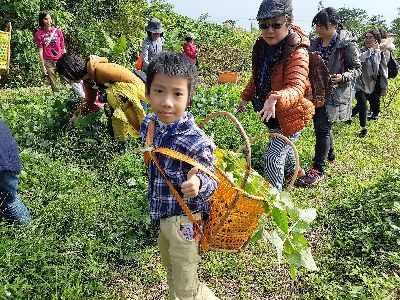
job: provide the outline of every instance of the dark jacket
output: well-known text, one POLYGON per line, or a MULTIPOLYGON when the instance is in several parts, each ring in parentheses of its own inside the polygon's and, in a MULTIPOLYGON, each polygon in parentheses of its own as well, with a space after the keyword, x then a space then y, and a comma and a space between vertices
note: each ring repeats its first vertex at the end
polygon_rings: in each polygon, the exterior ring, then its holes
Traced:
POLYGON ((19 155, 19 150, 17 144, 10 131, 6 124, 0 121, 0 171, 11 171, 17 173, 21 172, 21 165, 19 155))
MULTIPOLYGON (((361 73, 361 64, 357 45, 353 36, 349 31, 341 30, 339 33, 338 39, 334 48, 329 58, 327 65, 330 74, 342 74, 344 80, 337 87, 333 89, 331 96, 326 101, 326 109, 328 118, 330 122, 341 121, 345 121, 351 119, 352 106, 351 91, 351 82, 357 78, 361 73)), ((317 38, 312 41, 310 49, 312 51, 318 51, 319 45, 321 42, 321 38, 317 38)))

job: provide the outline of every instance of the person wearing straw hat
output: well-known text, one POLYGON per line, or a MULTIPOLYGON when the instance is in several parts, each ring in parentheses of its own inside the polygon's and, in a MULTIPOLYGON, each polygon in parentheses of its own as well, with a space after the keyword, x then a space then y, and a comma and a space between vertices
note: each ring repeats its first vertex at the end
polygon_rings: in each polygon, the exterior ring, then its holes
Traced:
MULTIPOLYGON (((309 69, 309 59, 308 48, 310 44, 307 34, 298 27, 292 24, 293 17, 292 12, 292 2, 288 0, 264 0, 261 4, 257 15, 261 36, 257 39, 252 51, 252 75, 247 85, 241 95, 242 101, 238 108, 239 112, 247 110, 247 102, 252 101, 254 111, 259 113, 264 124, 268 127, 270 132, 281 133, 294 142, 298 140, 300 132, 312 118, 315 110, 313 103, 306 98, 312 91, 308 75, 309 69)), ((295 155, 292 148, 279 138, 272 137, 266 147, 265 152, 265 179, 278 190, 282 190, 285 178, 294 173, 295 167, 295 155)), ((301 168, 297 176, 305 175, 301 168)))
POLYGON ((184 53, 191 59, 196 66, 198 65, 197 62, 197 56, 198 50, 194 42, 195 36, 192 32, 189 32, 185 40, 187 40, 186 41, 183 46, 184 53))
POLYGON ((146 26, 147 37, 143 40, 142 45, 142 57, 143 71, 147 72, 146 71, 150 62, 152 58, 163 50, 163 35, 164 31, 162 27, 162 24, 160 20, 156 18, 151 18, 148 23, 147 28, 146 26))

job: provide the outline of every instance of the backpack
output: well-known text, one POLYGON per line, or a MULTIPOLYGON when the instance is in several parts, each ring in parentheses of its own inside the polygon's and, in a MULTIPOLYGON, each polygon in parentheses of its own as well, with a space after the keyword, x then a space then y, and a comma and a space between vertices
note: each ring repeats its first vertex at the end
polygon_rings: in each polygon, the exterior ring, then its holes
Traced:
POLYGON ((387 61, 388 74, 388 78, 394 78, 398 75, 399 67, 399 63, 392 57, 392 53, 390 50, 390 58, 388 62, 387 61))
POLYGON ((316 108, 322 107, 324 105, 325 101, 330 95, 332 91, 332 85, 329 71, 326 66, 322 58, 318 52, 309 52, 309 78, 311 85, 312 91, 312 95, 308 95, 307 98, 312 102, 316 108))

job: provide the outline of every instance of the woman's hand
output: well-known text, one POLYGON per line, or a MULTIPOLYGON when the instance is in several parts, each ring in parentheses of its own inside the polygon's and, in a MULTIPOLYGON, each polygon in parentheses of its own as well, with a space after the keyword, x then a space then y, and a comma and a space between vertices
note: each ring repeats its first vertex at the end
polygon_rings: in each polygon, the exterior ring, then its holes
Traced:
POLYGON ((262 120, 266 122, 271 118, 275 118, 275 111, 276 103, 280 98, 280 96, 273 94, 272 93, 264 103, 264 106, 259 113, 261 117, 262 120))
POLYGON ((245 112, 247 109, 247 102, 246 100, 242 100, 238 107, 237 108, 237 112, 245 112))
POLYGON ((387 95, 387 90, 382 90, 380 96, 384 97, 385 96, 387 95))

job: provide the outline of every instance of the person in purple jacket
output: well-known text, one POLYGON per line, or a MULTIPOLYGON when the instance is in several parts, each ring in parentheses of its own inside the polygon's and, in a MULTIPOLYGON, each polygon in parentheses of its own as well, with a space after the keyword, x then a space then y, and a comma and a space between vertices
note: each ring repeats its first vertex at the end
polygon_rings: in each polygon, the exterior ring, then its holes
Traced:
POLYGON ((0 220, 2 218, 23 225, 29 223, 31 219, 29 211, 17 194, 19 177, 19 174, 21 170, 21 166, 17 144, 6 124, 0 121, 0 197, 0 220))

